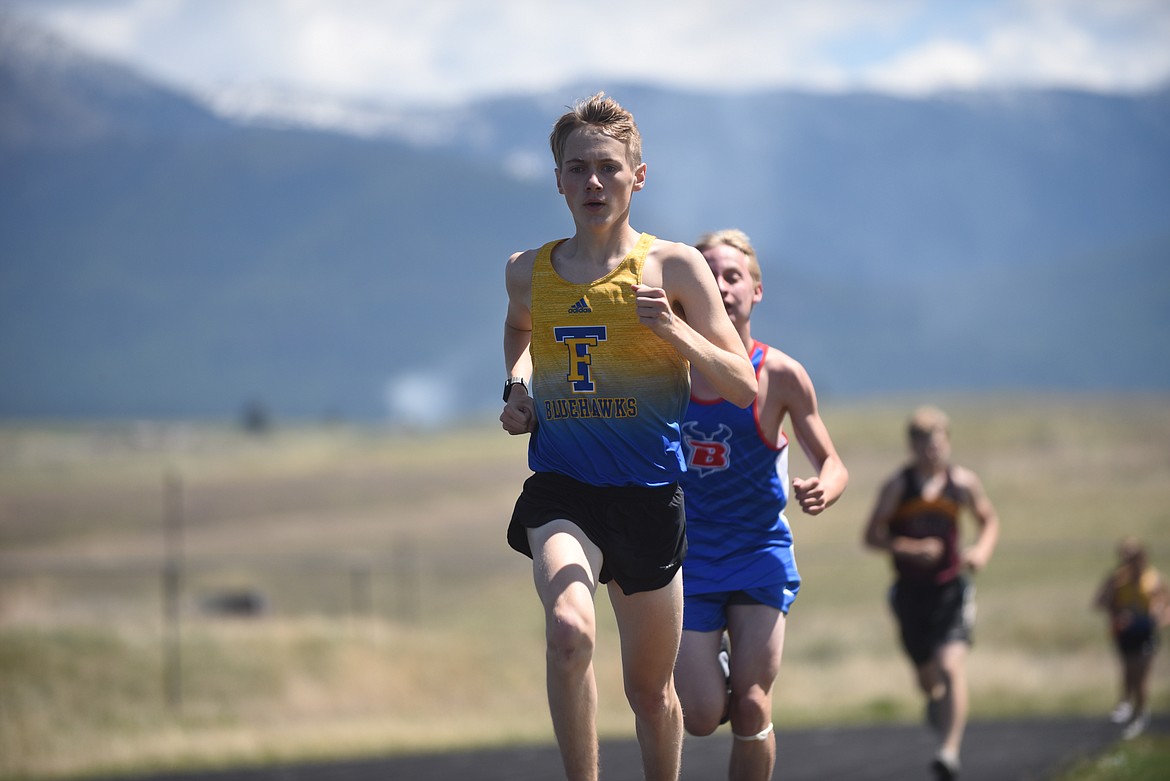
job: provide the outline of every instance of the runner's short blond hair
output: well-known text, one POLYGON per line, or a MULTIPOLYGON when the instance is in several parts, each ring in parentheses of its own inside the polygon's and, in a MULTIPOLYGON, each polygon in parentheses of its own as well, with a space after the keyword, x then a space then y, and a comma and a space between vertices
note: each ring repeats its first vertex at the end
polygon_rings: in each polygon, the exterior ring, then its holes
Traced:
POLYGON ((725 245, 733 248, 743 253, 748 261, 749 272, 757 285, 762 282, 762 275, 756 252, 747 234, 740 229, 732 228, 706 233, 699 237, 695 245, 701 252, 716 246, 725 245))
POLYGON ((600 92, 579 101, 556 121, 549 138, 550 147, 558 170, 563 163, 564 150, 568 139, 572 132, 582 127, 594 127, 625 145, 629 164, 635 168, 642 163, 642 143, 640 134, 632 113, 625 109, 615 100, 600 92))
POLYGON ((940 408, 930 405, 925 405, 917 408, 912 414, 908 422, 908 433, 911 437, 926 436, 938 431, 949 433, 949 418, 940 408))

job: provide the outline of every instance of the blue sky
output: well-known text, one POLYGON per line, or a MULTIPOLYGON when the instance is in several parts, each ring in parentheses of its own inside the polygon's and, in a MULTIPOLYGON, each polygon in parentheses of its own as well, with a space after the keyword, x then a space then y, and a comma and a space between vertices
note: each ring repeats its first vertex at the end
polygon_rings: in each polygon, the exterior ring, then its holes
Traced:
POLYGON ((913 95, 941 89, 1016 86, 1055 86, 1107 91, 1144 90, 1170 81, 1170 2, 1163 0, 658 0, 378 0, 0 0, 0 4, 44 23, 88 50, 126 62, 157 78, 208 95, 229 95, 240 101, 276 92, 314 94, 337 99, 400 103, 457 101, 470 96, 541 90, 584 79, 636 80, 677 87, 732 90, 786 86, 814 90, 863 89, 913 95))

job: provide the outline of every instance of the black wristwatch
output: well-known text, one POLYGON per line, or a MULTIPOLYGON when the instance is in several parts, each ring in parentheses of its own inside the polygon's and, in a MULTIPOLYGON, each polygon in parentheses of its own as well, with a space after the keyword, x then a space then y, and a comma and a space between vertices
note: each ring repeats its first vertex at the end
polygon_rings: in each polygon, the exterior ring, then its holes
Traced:
POLYGON ((517 385, 524 387, 526 392, 528 392, 528 387, 524 377, 513 376, 508 378, 505 382, 503 390, 503 401, 507 403, 512 386, 517 385))

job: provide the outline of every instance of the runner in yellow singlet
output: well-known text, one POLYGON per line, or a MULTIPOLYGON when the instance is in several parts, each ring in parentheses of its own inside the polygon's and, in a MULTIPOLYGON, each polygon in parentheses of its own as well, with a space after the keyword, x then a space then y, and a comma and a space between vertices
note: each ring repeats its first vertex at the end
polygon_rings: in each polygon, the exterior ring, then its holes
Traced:
POLYGON ((1170 623, 1170 591, 1162 574, 1150 564, 1145 546, 1137 538, 1125 537, 1118 546, 1118 565, 1103 581, 1096 594, 1094 606, 1106 613, 1109 631, 1119 656, 1122 669, 1121 696, 1111 715, 1111 721, 1124 725, 1123 738, 1133 738, 1145 731, 1149 718, 1148 707, 1149 679, 1159 644, 1159 630, 1170 623))
POLYGON ((600 93, 581 102, 557 121, 550 137, 558 187, 576 224, 574 236, 512 255, 505 266, 508 305, 504 328, 505 389, 501 426, 510 434, 529 434, 529 464, 534 473, 526 482, 509 524, 508 543, 532 559, 535 587, 545 612, 547 697, 566 776, 574 781, 598 779, 597 692, 592 663, 596 634, 595 591, 605 583, 617 622, 627 700, 634 713, 646 780, 677 781, 680 771, 683 722, 672 674, 681 636, 682 598, 680 567, 685 548, 685 520, 679 479, 685 470, 680 422, 689 394, 688 368, 710 380, 718 394, 745 408, 757 395, 757 381, 743 344, 730 321, 705 260, 695 248, 642 233, 630 226, 631 197, 647 183, 640 136, 632 114, 600 93))

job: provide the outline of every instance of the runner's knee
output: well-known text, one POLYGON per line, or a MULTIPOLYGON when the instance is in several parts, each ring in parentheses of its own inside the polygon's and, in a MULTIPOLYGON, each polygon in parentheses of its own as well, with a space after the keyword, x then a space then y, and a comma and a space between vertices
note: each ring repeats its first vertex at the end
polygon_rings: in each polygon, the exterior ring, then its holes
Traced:
POLYGON ((559 666, 568 667, 586 666, 591 662, 595 644, 595 635, 593 622, 590 617, 570 609, 555 609, 550 617, 546 628, 547 652, 550 661, 559 666))
POLYGON ((730 716, 733 727, 737 732, 754 733, 765 727, 771 721, 771 696, 760 687, 754 686, 744 693, 737 693, 733 692, 730 705, 730 716))
POLYGON ((712 734, 720 725, 725 706, 721 701, 717 706, 706 704, 702 707, 696 704, 683 706, 684 728, 688 733, 697 737, 702 737, 712 734))
POLYGON ((678 700, 672 687, 641 683, 627 679, 625 689, 628 702, 636 717, 651 721, 656 721, 664 717, 677 707, 678 700))
POLYGON ((711 734, 720 724, 727 711, 728 705, 727 683, 720 670, 713 672, 688 668, 676 668, 675 678, 678 694, 683 711, 684 727, 688 733, 699 737, 711 734))

